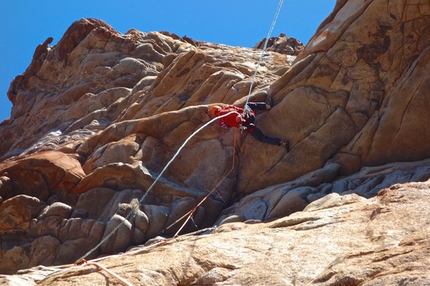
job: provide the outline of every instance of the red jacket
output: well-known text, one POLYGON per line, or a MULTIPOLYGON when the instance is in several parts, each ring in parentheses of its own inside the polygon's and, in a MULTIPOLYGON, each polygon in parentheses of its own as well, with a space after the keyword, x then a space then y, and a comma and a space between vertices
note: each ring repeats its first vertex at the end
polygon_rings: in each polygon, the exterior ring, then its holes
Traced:
MULTIPOLYGON (((218 111, 217 116, 221 116, 229 113, 232 112, 232 113, 226 116, 219 119, 219 123, 221 127, 235 127, 239 129, 240 125, 247 126, 249 124, 247 115, 243 113, 245 109, 231 105, 227 105, 218 111), (241 121, 242 117, 245 121, 241 121)), ((255 117, 255 114, 251 109, 250 114, 255 117)), ((248 129, 248 132, 251 132, 253 130, 248 129)))

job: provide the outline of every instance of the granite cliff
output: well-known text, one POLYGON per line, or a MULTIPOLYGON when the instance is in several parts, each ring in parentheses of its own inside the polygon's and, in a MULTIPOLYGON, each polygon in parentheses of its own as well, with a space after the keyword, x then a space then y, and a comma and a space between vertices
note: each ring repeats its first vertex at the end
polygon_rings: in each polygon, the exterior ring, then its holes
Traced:
POLYGON ((89 255, 87 259, 128 251, 124 254, 106 258, 98 262, 132 283, 141 285, 238 284, 302 285, 307 284, 338 285, 429 284, 427 198, 430 194, 429 97, 430 4, 419 1, 338 0, 335 8, 305 47, 297 40, 282 34, 270 40, 250 93, 250 101, 274 100, 274 108, 258 114, 256 124, 269 135, 290 140, 291 150, 258 142, 250 136, 212 124, 195 135, 185 146, 146 196, 146 191, 189 136, 211 119, 207 109, 216 103, 245 104, 263 42, 250 49, 203 42, 165 32, 144 33, 133 29, 122 35, 102 20, 82 19, 72 24, 56 45, 51 37, 36 48, 32 62, 24 73, 13 80, 7 95, 13 104, 11 117, 0 124, 0 241, 1 245, 0 268, 2 282, 49 285, 100 284, 117 279, 91 266, 54 266, 73 263, 93 248, 119 225, 114 235, 89 255), (193 218, 180 233, 194 233, 165 241, 178 230, 182 223, 167 228, 198 204, 215 186, 217 191, 195 209, 193 218))

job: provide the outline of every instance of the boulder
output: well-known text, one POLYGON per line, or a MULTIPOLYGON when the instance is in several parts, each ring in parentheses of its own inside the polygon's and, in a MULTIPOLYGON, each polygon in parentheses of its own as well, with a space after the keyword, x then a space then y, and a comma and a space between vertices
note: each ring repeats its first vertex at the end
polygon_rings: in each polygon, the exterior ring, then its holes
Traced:
POLYGON ((42 201, 36 198, 25 195, 19 195, 14 197, 3 202, 0 206, 0 233, 6 231, 14 229, 20 229, 27 230, 30 224, 30 220, 38 215, 41 210, 47 205, 42 201))
POLYGON ((270 51, 274 51, 278 53, 297 56, 301 52, 304 50, 304 45, 300 41, 296 39, 291 37, 287 37, 284 33, 282 33, 276 37, 272 37, 268 39, 264 38, 254 46, 254 48, 263 49, 265 44, 267 39, 267 42, 266 48, 270 51))
POLYGON ((115 214, 110 220, 107 224, 105 231, 103 235, 103 239, 107 238, 106 242, 101 245, 101 249, 102 253, 117 253, 125 250, 129 246, 132 241, 132 231, 133 231, 131 223, 123 217, 119 215, 115 214), (113 235, 108 238, 108 236, 112 233, 115 228, 117 228, 113 235))
POLYGON ((69 218, 70 215, 72 211, 72 207, 64 203, 58 202, 56 202, 49 206, 50 207, 46 210, 47 211, 43 213, 45 217, 50 216, 60 216, 64 218, 69 218))
POLYGON ((13 159, 0 163, 2 173, 6 172, 9 179, 12 185, 12 189, 7 196, 10 197, 20 194, 24 194, 37 197, 42 200, 46 200, 52 194, 58 195, 63 200, 74 200, 74 196, 69 196, 69 192, 74 186, 78 184, 85 175, 79 162, 76 157, 56 151, 47 151, 19 158, 13 159))

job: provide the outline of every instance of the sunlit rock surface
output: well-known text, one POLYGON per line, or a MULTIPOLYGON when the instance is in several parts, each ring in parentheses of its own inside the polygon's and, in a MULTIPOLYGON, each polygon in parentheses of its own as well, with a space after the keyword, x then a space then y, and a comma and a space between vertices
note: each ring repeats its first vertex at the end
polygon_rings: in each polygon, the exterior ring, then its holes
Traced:
MULTIPOLYGON (((75 262, 119 226, 113 235, 85 258, 90 259, 127 250, 160 235, 170 237, 178 231, 182 222, 173 224, 191 209, 195 211, 192 220, 183 227, 181 234, 214 226, 210 235, 181 237, 141 254, 128 254, 127 260, 110 258, 101 262, 135 284, 159 285, 184 284, 308 284, 364 283, 394 284, 406 281, 426 285, 428 241, 425 203, 430 175, 428 106, 430 6, 427 2, 337 1, 335 9, 320 26, 306 48, 297 40, 283 34, 270 39, 250 92, 251 85, 263 40, 253 48, 232 47, 198 41, 168 33, 131 31, 121 34, 101 20, 83 19, 72 24, 58 43, 52 46, 52 37, 37 47, 32 61, 26 71, 12 81, 8 94, 13 106, 10 118, 0 124, 0 225, 1 245, 0 270, 4 275, 39 265, 61 265, 75 262), (215 122, 196 134, 184 147, 150 191, 145 193, 188 137, 211 119, 207 108, 218 103, 243 105, 250 93, 250 101, 265 101, 272 96, 275 106, 270 110, 258 113, 256 123, 267 135, 289 140, 292 151, 259 142, 245 133, 220 128, 215 122), (200 201, 216 187, 216 191, 197 207, 200 201)), ((86 279, 93 284, 102 283, 96 271, 78 268, 64 280, 59 273, 41 283, 80 283, 86 279)), ((39 267, 5 279, 35 283, 56 271, 39 267)))

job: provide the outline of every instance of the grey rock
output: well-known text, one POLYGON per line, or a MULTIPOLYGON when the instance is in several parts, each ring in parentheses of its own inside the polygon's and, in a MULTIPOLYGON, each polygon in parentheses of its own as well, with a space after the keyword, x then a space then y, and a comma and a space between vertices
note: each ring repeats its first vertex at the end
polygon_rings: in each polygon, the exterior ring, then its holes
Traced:
POLYGON ((70 215, 72 211, 72 207, 64 203, 60 202, 56 202, 49 206, 49 207, 46 211, 45 215, 46 217, 53 216, 59 216, 64 218, 68 218, 70 215))
POLYGON ((123 217, 119 215, 115 214, 108 223, 104 232, 103 237, 104 238, 111 234, 116 227, 121 224, 121 226, 108 238, 106 242, 102 244, 100 248, 102 253, 110 254, 125 251, 130 244, 133 238, 132 227, 131 223, 123 217))

